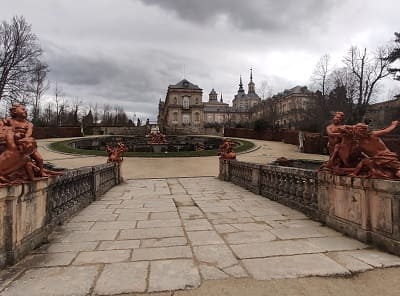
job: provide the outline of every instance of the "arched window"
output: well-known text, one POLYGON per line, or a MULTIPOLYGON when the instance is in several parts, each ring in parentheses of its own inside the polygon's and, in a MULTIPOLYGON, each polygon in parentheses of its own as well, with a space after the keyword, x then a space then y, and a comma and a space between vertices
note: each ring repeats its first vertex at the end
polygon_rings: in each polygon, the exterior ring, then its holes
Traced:
POLYGON ((189 109, 189 97, 185 96, 184 98, 183 96, 183 108, 185 109, 189 109))

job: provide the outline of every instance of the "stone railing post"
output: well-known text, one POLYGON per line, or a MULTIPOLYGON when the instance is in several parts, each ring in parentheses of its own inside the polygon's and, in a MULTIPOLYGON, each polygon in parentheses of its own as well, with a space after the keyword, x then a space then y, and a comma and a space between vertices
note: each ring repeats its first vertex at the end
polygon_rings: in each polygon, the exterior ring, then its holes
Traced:
POLYGON ((222 180, 226 181, 230 181, 229 170, 229 166, 230 160, 219 159, 219 179, 222 180))
POLYGON ((91 178, 92 196, 92 200, 96 200, 97 194, 97 190, 98 190, 97 186, 96 173, 96 168, 94 167, 92 167, 91 174, 91 178))
POLYGON ((115 183, 116 185, 121 183, 122 182, 121 175, 121 165, 118 163, 114 163, 114 167, 115 183))
POLYGON ((257 166, 252 167, 252 185, 251 183, 252 192, 257 193, 255 194, 260 194, 261 190, 261 165, 257 165, 257 166))

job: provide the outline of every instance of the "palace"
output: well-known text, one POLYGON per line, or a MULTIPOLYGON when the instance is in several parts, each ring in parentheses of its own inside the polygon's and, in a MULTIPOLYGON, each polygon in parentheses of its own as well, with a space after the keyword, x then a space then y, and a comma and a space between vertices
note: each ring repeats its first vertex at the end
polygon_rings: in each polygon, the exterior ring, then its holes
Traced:
POLYGON ((242 77, 240 77, 239 88, 232 102, 232 106, 223 102, 222 93, 218 101, 218 94, 213 88, 210 93, 208 101, 204 102, 202 97, 203 91, 200 87, 192 83, 185 79, 174 85, 169 85, 166 96, 164 101, 160 100, 159 105, 158 124, 162 132, 169 134, 220 134, 224 126, 246 126, 252 121, 259 119, 263 119, 270 120, 274 125, 286 128, 295 128, 296 123, 305 119, 306 113, 312 102, 314 95, 305 87, 297 86, 291 89, 285 91, 265 100, 261 100, 256 92, 253 80, 253 74, 251 68, 247 94, 243 88, 242 77))

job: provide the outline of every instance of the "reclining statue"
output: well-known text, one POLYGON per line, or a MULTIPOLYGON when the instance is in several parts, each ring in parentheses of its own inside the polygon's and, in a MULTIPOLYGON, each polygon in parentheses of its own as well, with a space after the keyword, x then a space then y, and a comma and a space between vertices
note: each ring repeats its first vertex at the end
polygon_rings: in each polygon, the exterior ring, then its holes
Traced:
POLYGON ((359 123, 355 125, 342 125, 344 115, 342 112, 336 112, 334 118, 333 123, 327 127, 327 132, 329 140, 328 146, 330 154, 329 161, 320 168, 330 170, 333 174, 376 178, 395 179, 400 179, 400 160, 398 155, 390 150, 383 141, 381 137, 390 133, 398 126, 399 121, 393 121, 390 126, 382 130, 370 131, 367 124, 363 123, 359 123))

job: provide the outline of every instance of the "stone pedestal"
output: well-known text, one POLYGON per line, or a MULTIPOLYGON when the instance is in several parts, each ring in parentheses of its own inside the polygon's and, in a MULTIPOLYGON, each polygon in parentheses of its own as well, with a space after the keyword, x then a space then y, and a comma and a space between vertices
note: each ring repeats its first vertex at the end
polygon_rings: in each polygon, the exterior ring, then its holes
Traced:
POLYGON ((169 147, 165 144, 151 144, 153 152, 157 153, 161 153, 163 149, 164 150, 167 151, 167 147, 169 147))
POLYGON ((0 188, 0 225, 2 229, 0 237, 0 265, 13 264, 45 241, 47 237, 46 220, 47 192, 49 181, 48 179, 30 183, 0 188))

